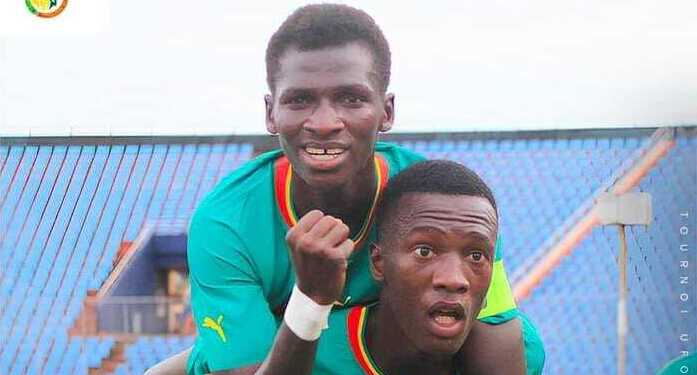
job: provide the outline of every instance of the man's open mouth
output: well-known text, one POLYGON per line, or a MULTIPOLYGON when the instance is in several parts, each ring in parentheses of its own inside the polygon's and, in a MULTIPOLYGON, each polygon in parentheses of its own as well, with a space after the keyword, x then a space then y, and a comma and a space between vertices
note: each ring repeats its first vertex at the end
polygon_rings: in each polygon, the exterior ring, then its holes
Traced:
POLYGON ((458 304, 440 302, 435 304, 429 309, 428 314, 429 316, 437 325, 445 327, 450 327, 465 319, 465 312, 462 305, 458 304))

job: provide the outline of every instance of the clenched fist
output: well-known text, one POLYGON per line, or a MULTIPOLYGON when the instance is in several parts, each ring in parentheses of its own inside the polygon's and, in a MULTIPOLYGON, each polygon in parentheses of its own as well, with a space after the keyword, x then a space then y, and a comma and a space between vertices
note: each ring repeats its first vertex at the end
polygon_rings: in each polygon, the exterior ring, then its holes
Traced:
POLYGON ((349 238, 350 230, 341 220, 325 214, 318 210, 314 210, 309 212, 300 219, 296 225, 287 232, 286 239, 290 249, 291 257, 296 273, 296 284, 301 291, 320 305, 328 305, 340 299, 345 285, 348 260, 354 249, 354 242, 349 238))

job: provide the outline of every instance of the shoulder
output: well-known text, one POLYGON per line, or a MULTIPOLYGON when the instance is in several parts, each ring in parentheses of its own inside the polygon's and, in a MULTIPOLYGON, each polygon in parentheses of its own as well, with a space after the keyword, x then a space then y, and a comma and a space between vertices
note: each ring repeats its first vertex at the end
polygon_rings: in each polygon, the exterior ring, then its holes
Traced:
POLYGON ((229 220, 239 218, 244 210, 245 206, 250 204, 257 205, 268 205, 273 203, 273 171, 274 163, 282 154, 280 150, 275 150, 260 155, 244 164, 222 179, 203 199, 198 205, 192 218, 192 222, 216 218, 229 220))
POLYGON ((384 158, 389 167, 390 177, 394 177, 398 173, 412 165, 421 161, 426 160, 424 156, 394 143, 382 142, 376 142, 376 152, 384 158))
POLYGON ((271 237, 276 210, 273 192, 273 169, 275 160, 281 155, 280 151, 273 151, 261 155, 243 165, 226 177, 212 189, 198 205, 189 223, 188 238, 188 255, 190 262, 198 256, 206 259, 210 254, 219 257, 239 256, 238 252, 248 253, 247 242, 253 239, 271 237), (260 222, 271 223, 268 225, 259 225, 260 222))

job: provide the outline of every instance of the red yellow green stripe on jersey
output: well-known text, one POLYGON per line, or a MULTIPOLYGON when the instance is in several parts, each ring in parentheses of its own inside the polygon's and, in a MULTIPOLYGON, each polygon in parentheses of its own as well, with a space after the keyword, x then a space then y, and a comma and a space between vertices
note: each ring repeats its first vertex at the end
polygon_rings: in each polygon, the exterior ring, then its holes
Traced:
MULTIPOLYGON (((368 321, 368 315, 372 305, 361 305, 353 307, 349 312, 347 318, 347 334, 352 352, 357 363, 366 375, 384 375, 369 353, 366 338, 366 328, 368 321)), ((461 374, 456 368, 453 373, 456 375, 461 374)))
MULTIPOLYGON (((298 221, 298 217, 295 211, 292 200, 292 168, 287 157, 283 156, 276 161, 274 168, 274 184, 276 200, 280 213, 288 227, 293 227, 298 221)), ((374 158, 376 178, 376 187, 371 206, 360 230, 353 239, 354 243, 358 244, 366 238, 373 219, 381 191, 386 186, 389 175, 388 165, 384 158, 377 153, 374 158)))
POLYGON ((348 315, 347 323, 349 343, 356 360, 365 373, 369 375, 383 375, 379 368, 374 362, 368 351, 365 338, 365 329, 367 322, 368 310, 368 306, 357 306, 352 308, 348 315))

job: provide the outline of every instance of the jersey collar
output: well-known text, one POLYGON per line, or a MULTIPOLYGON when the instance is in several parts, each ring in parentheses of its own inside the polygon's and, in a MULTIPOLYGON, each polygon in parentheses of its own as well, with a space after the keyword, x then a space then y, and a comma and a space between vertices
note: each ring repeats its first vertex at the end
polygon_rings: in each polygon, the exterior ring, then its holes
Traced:
MULTIPOLYGON (((366 375, 385 375, 371 356, 367 347, 366 330, 370 308, 377 303, 368 305, 361 305, 351 308, 348 314, 347 323, 349 343, 356 360, 366 375)), ((458 375, 460 372, 456 370, 454 375, 458 375)))
MULTIPOLYGON (((275 162, 274 169, 274 181, 275 199, 281 215, 288 227, 292 227, 297 223, 298 218, 293 205, 292 198, 292 168, 287 157, 282 156, 275 162)), ((376 178, 376 187, 371 206, 360 230, 353 240, 357 245, 367 237, 373 219, 380 194, 387 182, 389 174, 388 164, 382 155, 376 153, 374 158, 376 178)))
POLYGON ((365 334, 368 316, 369 306, 356 306, 351 309, 348 315, 347 323, 349 343, 355 358, 359 365, 367 375, 383 375, 383 374, 370 355, 367 347, 365 334))

